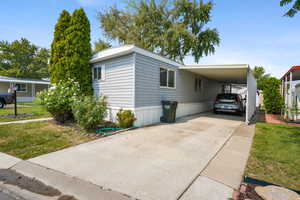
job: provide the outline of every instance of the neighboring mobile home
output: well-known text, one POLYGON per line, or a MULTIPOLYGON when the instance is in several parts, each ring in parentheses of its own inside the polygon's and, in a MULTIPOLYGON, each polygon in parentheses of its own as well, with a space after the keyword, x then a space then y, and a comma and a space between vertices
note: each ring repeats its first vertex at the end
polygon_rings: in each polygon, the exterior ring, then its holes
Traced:
POLYGON ((172 100, 178 102, 177 117, 189 115, 211 110, 217 94, 223 91, 225 86, 232 83, 237 84, 243 84, 248 88, 247 93, 247 108, 246 121, 249 122, 255 110, 255 104, 256 82, 252 74, 248 65, 214 65, 210 66, 196 65, 190 66, 181 64, 174 61, 133 45, 126 45, 118 47, 110 48, 97 53, 93 57, 91 61, 93 74, 93 82, 94 94, 97 96, 103 95, 108 98, 109 110, 109 119, 115 121, 117 112, 121 109, 128 109, 133 111, 137 119, 136 125, 146 125, 159 122, 162 115, 162 111, 161 100, 172 100))
POLYGON ((43 90, 48 88, 50 86, 50 82, 46 80, 38 79, 17 78, 12 77, 0 76, 0 93, 7 93, 9 89, 11 89, 15 87, 17 88, 17 101, 20 102, 32 102, 35 98, 37 93, 43 90))

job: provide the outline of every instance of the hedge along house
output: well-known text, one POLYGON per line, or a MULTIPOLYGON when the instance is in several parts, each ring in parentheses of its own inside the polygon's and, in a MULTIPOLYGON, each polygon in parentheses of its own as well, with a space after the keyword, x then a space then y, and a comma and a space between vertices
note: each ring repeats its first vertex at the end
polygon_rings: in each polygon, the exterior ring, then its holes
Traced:
POLYGON ((176 117, 180 117, 207 111, 211 110, 217 94, 223 92, 225 86, 232 83, 239 84, 243 84, 247 86, 247 99, 246 122, 249 122, 255 111, 256 83, 248 65, 215 65, 207 66, 199 65, 187 66, 138 47, 131 44, 107 49, 95 54, 90 62, 92 66, 94 95, 97 96, 103 95, 107 97, 109 108, 109 120, 115 121, 117 112, 121 109, 128 109, 133 111, 137 119, 136 125, 146 125, 158 123, 162 114, 161 100, 169 100, 178 101, 176 117))
POLYGON ((50 82, 46 80, 40 79, 36 79, 18 78, 2 76, 0 76, 0 93, 7 93, 9 89, 16 87, 17 91, 17 102, 32 102, 35 98, 37 93, 43 90, 48 88, 50 86, 50 82))

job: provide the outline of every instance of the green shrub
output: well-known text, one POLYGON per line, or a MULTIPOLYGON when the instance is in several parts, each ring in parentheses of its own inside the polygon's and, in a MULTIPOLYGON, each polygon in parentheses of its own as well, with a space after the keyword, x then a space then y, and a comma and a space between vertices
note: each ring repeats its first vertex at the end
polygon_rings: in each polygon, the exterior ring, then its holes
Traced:
POLYGON ((45 105, 45 100, 48 90, 45 90, 38 92, 34 101, 34 103, 42 105, 45 105))
POLYGON ((117 113, 117 117, 118 125, 122 128, 128 128, 133 126, 134 122, 136 119, 133 112, 130 110, 121 110, 117 113))
POLYGON ((265 86, 263 90, 264 103, 264 107, 267 113, 272 113, 277 114, 275 113, 280 113, 284 105, 282 95, 281 97, 280 90, 280 80, 277 79, 273 77, 265 81, 265 86))
POLYGON ((59 84, 53 86, 47 90, 42 92, 38 95, 39 102, 46 107, 46 110, 51 113, 55 120, 56 120, 62 123, 73 119, 72 108, 73 102, 78 100, 78 99, 80 95, 80 88, 78 83, 71 80, 67 80, 69 81, 60 82, 59 84))
POLYGON ((94 128, 98 125, 104 122, 104 118, 106 117, 107 113, 107 104, 106 99, 107 98, 103 97, 99 100, 92 96, 86 96, 80 100, 73 103, 72 109, 75 120, 80 127, 87 130, 94 128))

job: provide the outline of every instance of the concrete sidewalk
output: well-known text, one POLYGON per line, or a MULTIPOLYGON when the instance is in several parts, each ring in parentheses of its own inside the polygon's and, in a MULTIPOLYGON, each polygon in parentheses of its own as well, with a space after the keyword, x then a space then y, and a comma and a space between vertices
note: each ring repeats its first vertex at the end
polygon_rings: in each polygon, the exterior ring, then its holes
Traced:
POLYGON ((40 118, 36 119, 22 120, 16 121, 4 122, 0 122, 0 125, 15 124, 20 124, 32 122, 47 121, 54 119, 52 118, 40 118))
POLYGON ((132 199, 129 196, 104 188, 68 175, 62 173, 57 171, 46 168, 30 162, 29 161, 25 161, 3 153, 0 153, 0 170, 12 170, 17 172, 31 179, 37 180, 60 191, 62 195, 58 196, 47 196, 36 193, 12 184, 5 184, 0 181, 0 199, 7 200, 57 200, 59 197, 68 195, 76 198, 76 200, 97 200, 101 199, 110 200, 128 200, 132 199))

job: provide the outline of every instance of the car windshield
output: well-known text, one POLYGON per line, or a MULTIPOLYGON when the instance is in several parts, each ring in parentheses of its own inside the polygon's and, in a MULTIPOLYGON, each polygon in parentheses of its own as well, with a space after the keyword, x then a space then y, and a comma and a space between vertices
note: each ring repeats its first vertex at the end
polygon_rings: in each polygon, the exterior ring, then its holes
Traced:
POLYGON ((236 100, 237 99, 237 95, 235 94, 219 94, 217 97, 217 99, 223 99, 232 100, 236 100))

